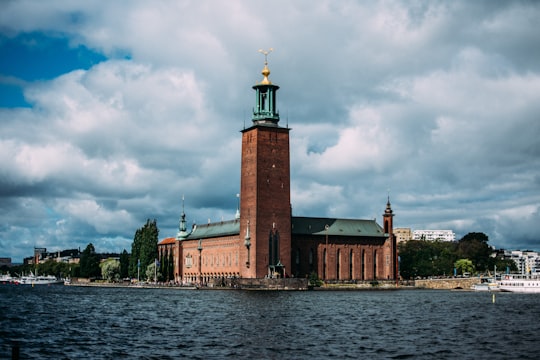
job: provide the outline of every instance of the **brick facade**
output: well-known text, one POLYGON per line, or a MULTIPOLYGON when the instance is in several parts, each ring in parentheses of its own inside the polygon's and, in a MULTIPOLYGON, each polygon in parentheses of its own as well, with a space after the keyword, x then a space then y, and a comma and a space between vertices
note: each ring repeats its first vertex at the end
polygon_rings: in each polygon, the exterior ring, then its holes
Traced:
MULTIPOLYGON (((255 126, 242 132, 242 150, 240 212, 241 216, 240 233, 246 234, 249 220, 250 234, 250 266, 243 269, 241 277, 260 278, 269 274, 269 268, 272 255, 269 250, 270 238, 277 239, 279 258, 284 267, 286 273, 290 268, 291 231, 289 144, 289 129, 264 126, 255 126)), ((247 248, 243 260, 247 261, 247 248)))

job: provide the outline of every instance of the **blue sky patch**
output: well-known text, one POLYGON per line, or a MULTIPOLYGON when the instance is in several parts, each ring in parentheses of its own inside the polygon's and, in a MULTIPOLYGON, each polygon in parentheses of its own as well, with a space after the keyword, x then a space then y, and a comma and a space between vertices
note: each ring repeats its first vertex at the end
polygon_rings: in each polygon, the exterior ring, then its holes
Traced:
POLYGON ((14 82, 12 78, 21 79, 20 83, 29 82, 37 80, 48 80, 77 69, 87 69, 107 59, 103 54, 92 50, 82 45, 71 47, 67 38, 50 36, 41 32, 34 32, 30 33, 24 33, 12 38, 0 34, 0 107, 12 107, 29 106, 23 95, 23 86, 14 82))

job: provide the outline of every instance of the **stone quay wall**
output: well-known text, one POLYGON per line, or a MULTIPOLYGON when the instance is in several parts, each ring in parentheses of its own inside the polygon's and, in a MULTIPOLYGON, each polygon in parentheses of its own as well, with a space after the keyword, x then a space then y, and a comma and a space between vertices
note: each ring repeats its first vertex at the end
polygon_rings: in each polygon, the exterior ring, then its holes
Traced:
POLYGON ((304 278, 242 278, 240 279, 236 279, 234 286, 235 285, 239 288, 249 290, 308 290, 308 279, 304 278))
POLYGON ((433 279, 429 279, 415 280, 415 288, 436 289, 442 289, 446 290, 459 289, 470 290, 473 284, 479 283, 481 281, 477 278, 474 277, 470 278, 451 278, 433 279))

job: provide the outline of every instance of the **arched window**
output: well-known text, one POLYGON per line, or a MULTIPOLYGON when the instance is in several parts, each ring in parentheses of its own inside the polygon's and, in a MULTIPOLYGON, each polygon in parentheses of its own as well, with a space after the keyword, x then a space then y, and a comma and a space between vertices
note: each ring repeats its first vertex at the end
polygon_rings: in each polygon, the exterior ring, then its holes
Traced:
POLYGON ((340 273, 341 253, 340 249, 337 250, 336 263, 336 279, 339 280, 340 280, 340 273))
POLYGON ((327 252, 326 247, 323 252, 323 279, 327 280, 327 252))
POLYGON ((352 280, 353 278, 353 269, 354 271, 353 264, 354 264, 353 261, 354 257, 353 256, 353 251, 351 248, 349 255, 349 279, 352 280))
POLYGON ((362 250, 361 255, 361 280, 365 280, 365 264, 366 266, 365 250, 362 250))
POLYGON ((271 230, 269 236, 269 265, 272 266, 278 264, 279 260, 280 260, 279 251, 279 232, 276 230, 271 230))
POLYGON ((373 279, 377 280, 377 250, 374 250, 373 255, 373 279))

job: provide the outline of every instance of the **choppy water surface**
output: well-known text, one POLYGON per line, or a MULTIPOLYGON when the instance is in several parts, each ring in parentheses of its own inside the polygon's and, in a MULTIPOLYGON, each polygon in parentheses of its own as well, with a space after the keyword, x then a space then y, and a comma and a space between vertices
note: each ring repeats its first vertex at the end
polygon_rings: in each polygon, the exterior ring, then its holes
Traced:
POLYGON ((540 295, 498 293, 494 304, 490 293, 439 291, 433 290, 298 292, 240 291, 204 291, 161 289, 88 288, 56 286, 40 287, 0 286, 0 358, 11 358, 13 343, 18 343, 21 359, 117 359, 238 358, 261 359, 377 358, 476 359, 537 359, 540 348, 540 295))

